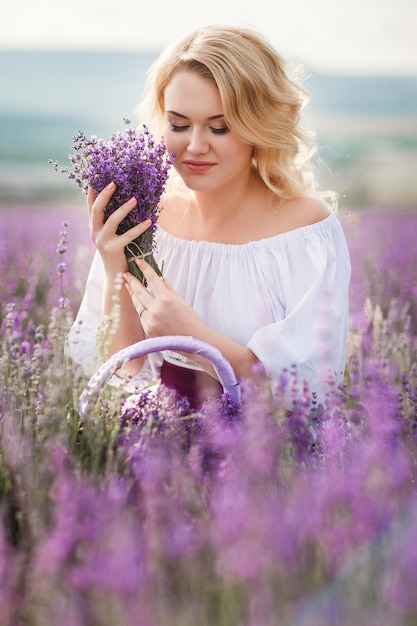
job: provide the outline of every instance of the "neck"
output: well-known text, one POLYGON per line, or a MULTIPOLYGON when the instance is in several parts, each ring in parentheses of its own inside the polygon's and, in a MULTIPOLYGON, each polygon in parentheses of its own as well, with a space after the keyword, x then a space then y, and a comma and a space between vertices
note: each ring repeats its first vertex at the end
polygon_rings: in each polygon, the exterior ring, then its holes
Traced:
POLYGON ((252 171, 243 182, 241 177, 236 181, 229 182, 227 186, 211 191, 204 192, 194 191, 191 192, 193 200, 194 209, 201 219, 209 223, 219 221, 224 222, 230 219, 234 219, 237 214, 242 215, 245 207, 252 204, 252 199, 257 196, 262 192, 264 185, 252 171))
POLYGON ((191 202, 185 215, 187 225, 184 230, 186 238, 200 240, 215 241, 219 243, 240 243, 249 241, 256 223, 271 208, 271 195, 269 190, 259 178, 254 176, 244 185, 233 186, 229 184, 227 188, 210 192, 193 192, 191 202))

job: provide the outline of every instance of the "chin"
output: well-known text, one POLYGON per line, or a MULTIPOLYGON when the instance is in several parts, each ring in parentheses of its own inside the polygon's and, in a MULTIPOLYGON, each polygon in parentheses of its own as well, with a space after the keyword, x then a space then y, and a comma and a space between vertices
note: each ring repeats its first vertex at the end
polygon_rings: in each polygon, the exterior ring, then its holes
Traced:
POLYGON ((199 181, 194 178, 196 177, 191 177, 187 176, 182 179, 187 188, 193 191, 198 192, 204 192, 211 191, 216 187, 206 181, 199 181))

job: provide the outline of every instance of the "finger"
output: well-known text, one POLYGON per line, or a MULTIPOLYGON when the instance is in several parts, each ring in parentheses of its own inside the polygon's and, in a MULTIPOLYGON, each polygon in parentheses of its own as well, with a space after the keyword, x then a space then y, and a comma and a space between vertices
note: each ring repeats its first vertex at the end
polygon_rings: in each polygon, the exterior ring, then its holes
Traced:
MULTIPOLYGON (((112 213, 107 219, 105 223, 106 230, 111 232, 111 234, 116 234, 117 231, 120 224, 133 209, 136 205, 138 201, 134 198, 131 198, 112 213)), ((97 197, 92 206, 92 210, 90 218, 93 232, 97 232, 103 228, 104 218, 104 212, 108 203, 108 199, 102 192, 97 197)), ((132 235, 125 238, 126 240, 124 244, 128 243, 141 234, 148 228, 151 222, 146 221, 141 223, 132 235)))
POLYGON ((154 297, 147 288, 143 286, 139 279, 129 272, 125 272, 123 275, 125 282, 126 287, 138 312, 144 308, 149 308, 152 304, 154 297))
POLYGON ((144 259, 137 258, 135 261, 137 265, 144 275, 149 286, 151 290, 155 297, 162 294, 166 291, 168 286, 165 282, 155 271, 144 259))
POLYGON ((114 182, 112 182, 102 189, 98 194, 89 186, 87 197, 89 203, 92 207, 96 200, 99 200, 101 205, 106 206, 109 202, 112 196, 116 189, 116 186, 114 182))
POLYGON ((109 229, 116 234, 118 227, 123 220, 133 209, 137 204, 137 200, 133 197, 132 197, 109 215, 106 221, 107 227, 109 229))
POLYGON ((125 286, 131 298, 134 307, 140 318, 142 317, 143 313, 143 312, 147 310, 147 308, 143 303, 141 298, 133 291, 128 282, 125 282, 125 286))
POLYGON ((112 196, 116 188, 116 184, 112 182, 104 188, 99 194, 95 194, 95 192, 89 187, 87 198, 89 208, 91 228, 94 232, 95 231, 102 226, 104 219, 104 211, 112 196))
POLYGON ((119 235, 120 241, 125 247, 132 243, 136 239, 141 235, 149 228, 152 223, 151 218, 144 221, 131 228, 123 234, 119 235))
POLYGON ((97 196, 97 195, 92 188, 93 187, 88 187, 87 196, 87 203, 89 211, 91 214, 92 206, 93 204, 97 196))

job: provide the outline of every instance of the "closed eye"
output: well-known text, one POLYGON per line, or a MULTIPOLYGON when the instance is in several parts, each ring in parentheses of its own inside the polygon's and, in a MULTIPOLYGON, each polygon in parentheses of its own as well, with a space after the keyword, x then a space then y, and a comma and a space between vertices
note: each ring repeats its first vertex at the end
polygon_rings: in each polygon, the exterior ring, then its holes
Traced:
MULTIPOLYGON (((210 131, 211 130, 213 134, 219 135, 223 135, 229 132, 229 128, 226 126, 219 128, 214 127, 210 127, 210 131)), ((178 125, 171 123, 171 130, 174 132, 182 132, 188 129, 190 125, 178 125)))
POLYGON ((215 128, 211 127, 211 130, 214 134, 223 135, 229 132, 229 128, 226 126, 219 128, 215 128))
POLYGON ((189 127, 189 125, 178 125, 171 123, 171 130, 174 132, 181 132, 187 130, 189 127))

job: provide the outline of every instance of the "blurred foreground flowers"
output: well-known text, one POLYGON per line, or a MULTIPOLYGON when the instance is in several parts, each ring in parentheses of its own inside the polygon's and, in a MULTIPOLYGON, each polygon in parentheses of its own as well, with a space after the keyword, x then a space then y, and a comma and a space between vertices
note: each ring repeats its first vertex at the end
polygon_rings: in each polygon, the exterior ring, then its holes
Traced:
MULTIPOLYGON (((91 626, 296 626, 347 626, 354 625, 409 626, 417 623, 417 545, 415 539, 417 524, 417 296, 412 275, 417 259, 414 245, 404 254, 404 244, 417 235, 417 216, 362 216, 346 225, 354 266, 349 364, 343 385, 329 395, 327 405, 308 411, 300 401, 289 418, 281 403, 283 388, 296 382, 296 367, 284 373, 271 403, 261 380, 243 386, 243 407, 236 407, 226 400, 207 403, 200 414, 191 415, 186 404, 175 405, 169 392, 162 388, 132 406, 118 389, 104 389, 90 419, 80 423, 77 400, 87 381, 81 372, 64 358, 64 340, 80 297, 72 287, 71 227, 61 226, 57 252, 47 253, 45 262, 26 247, 25 258, 9 257, 5 246, 0 247, 2 278, 0 385, 0 623, 5 626, 91 626), (376 244, 369 248, 369 228, 380 231, 376 244), (19 275, 28 276, 28 257, 34 274, 26 284, 19 275), (50 261, 56 258, 56 273, 50 261)), ((49 232, 51 248, 56 247, 57 232, 49 232)))

